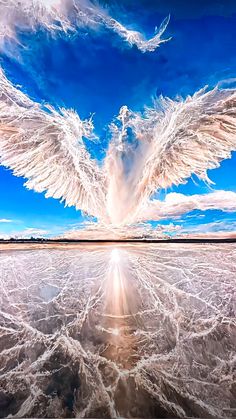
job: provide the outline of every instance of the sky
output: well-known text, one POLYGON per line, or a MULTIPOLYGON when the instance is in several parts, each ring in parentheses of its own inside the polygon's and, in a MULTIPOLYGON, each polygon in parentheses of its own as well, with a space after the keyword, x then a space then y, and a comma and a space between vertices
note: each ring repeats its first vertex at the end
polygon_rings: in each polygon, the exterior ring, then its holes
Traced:
MULTIPOLYGON (((170 21, 165 32, 165 38, 172 37, 170 41, 162 44, 154 51, 142 53, 135 45, 131 47, 116 34, 106 28, 85 30, 70 34, 51 34, 39 27, 37 31, 23 30, 18 33, 19 44, 9 44, 9 48, 0 50, 0 63, 9 80, 20 88, 36 102, 52 104, 55 108, 62 107, 75 109, 82 118, 93 116, 95 131, 99 139, 95 142, 86 140, 86 146, 90 154, 101 164, 108 146, 109 138, 107 127, 119 112, 121 106, 126 105, 134 111, 141 111, 145 105, 150 106, 154 98, 161 95, 173 98, 179 95, 187 97, 206 85, 213 87, 219 82, 236 77, 236 1, 204 1, 192 2, 183 0, 179 1, 139 1, 125 0, 117 2, 103 2, 110 14, 129 28, 143 32, 148 37, 153 36, 154 30, 166 16, 170 14, 170 21)), ((25 179, 13 176, 11 169, 0 166, 0 236, 33 235, 55 236, 77 228, 84 222, 91 219, 74 208, 65 208, 63 203, 51 198, 46 199, 44 195, 27 189, 23 186, 25 179)), ((159 225, 176 225, 184 233, 201 233, 223 231, 227 232, 236 230, 236 212, 231 208, 229 212, 218 209, 194 210, 185 214, 149 222, 154 229, 159 225)), ((232 153, 232 158, 222 162, 219 168, 211 170, 207 173, 214 184, 211 188, 194 176, 186 184, 172 187, 160 192, 158 196, 163 201, 168 193, 178 193, 186 195, 200 195, 218 191, 236 191, 236 153, 232 153)))

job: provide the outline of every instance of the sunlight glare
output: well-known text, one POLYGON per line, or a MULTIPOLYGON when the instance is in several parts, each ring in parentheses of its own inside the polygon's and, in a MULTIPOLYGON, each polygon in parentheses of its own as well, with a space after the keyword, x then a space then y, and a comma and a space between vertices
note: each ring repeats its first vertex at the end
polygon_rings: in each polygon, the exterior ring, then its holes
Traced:
POLYGON ((117 264, 118 262, 119 264, 120 258, 119 252, 117 248, 114 248, 111 252, 111 260, 112 262, 117 264))

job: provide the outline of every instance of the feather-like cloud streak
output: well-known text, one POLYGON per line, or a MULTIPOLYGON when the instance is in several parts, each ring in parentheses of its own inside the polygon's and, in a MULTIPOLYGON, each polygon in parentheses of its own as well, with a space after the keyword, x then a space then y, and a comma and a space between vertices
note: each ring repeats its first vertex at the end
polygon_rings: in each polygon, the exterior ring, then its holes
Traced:
POLYGON ((160 39, 165 30, 169 22, 170 17, 168 16, 162 23, 159 29, 153 37, 149 39, 146 39, 143 34, 137 31, 127 29, 126 27, 114 19, 108 18, 105 19, 105 25, 111 29, 115 32, 122 38, 131 46, 135 45, 140 51, 145 52, 149 51, 150 52, 155 51, 161 44, 167 42, 172 38, 164 39, 160 39))
POLYGON ((87 239, 96 240, 121 240, 140 239, 145 238, 160 239, 165 237, 170 234, 176 233, 182 228, 179 226, 175 226, 172 222, 164 226, 157 226, 155 229, 150 225, 146 223, 139 223, 131 225, 119 226, 118 227, 101 223, 92 222, 88 222, 68 230, 61 235, 55 237, 58 238, 65 238, 77 240, 87 239))
POLYGON ((81 28, 87 28, 94 29, 103 26, 119 35, 125 41, 131 46, 134 45, 143 52, 149 51, 153 51, 163 43, 168 41, 171 38, 165 39, 161 39, 169 21, 169 16, 164 20, 155 35, 150 39, 146 39, 144 35, 140 32, 129 29, 118 21, 110 16, 106 10, 89 0, 0 0, 0 47, 7 50, 6 43, 10 41, 18 42, 17 32, 22 31, 35 31, 40 27, 45 29, 52 34, 59 32, 77 31, 81 28))

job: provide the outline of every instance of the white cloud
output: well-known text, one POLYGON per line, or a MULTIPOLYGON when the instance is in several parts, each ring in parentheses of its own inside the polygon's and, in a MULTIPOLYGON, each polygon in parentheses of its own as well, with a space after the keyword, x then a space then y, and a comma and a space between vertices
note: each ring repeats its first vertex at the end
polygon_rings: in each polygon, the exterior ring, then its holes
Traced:
POLYGON ((211 210, 220 210, 226 212, 232 212, 236 211, 236 192, 220 190, 205 194, 186 195, 178 193, 170 193, 166 195, 165 201, 154 200, 149 202, 149 205, 141 211, 139 219, 143 220, 157 220, 181 216, 181 215, 192 211, 197 209, 202 211, 211 210))
POLYGON ((2 218, 1 220, 0 218, 0 223, 10 223, 15 222, 13 220, 9 219, 2 218))
POLYGON ((236 238, 236 221, 228 220, 225 220, 221 221, 216 221, 208 223, 187 226, 183 228, 181 228, 180 233, 181 235, 185 236, 189 236, 199 238, 203 237, 204 238, 236 238))
POLYGON ((48 235, 50 232, 51 231, 47 230, 35 228, 31 227, 33 228, 27 228, 23 230, 16 233, 15 232, 15 237, 20 238, 40 237, 44 237, 48 235))
POLYGON ((169 22, 169 15, 162 23, 159 29, 153 37, 149 39, 146 39, 143 34, 137 31, 127 29, 126 27, 117 21, 109 17, 106 21, 105 25, 116 33, 127 42, 130 46, 135 45, 140 51, 145 52, 149 51, 150 52, 155 51, 161 44, 167 42, 172 38, 164 39, 160 39, 165 30, 169 22))
POLYGON ((96 5, 89 0, 0 0, 0 46, 6 50, 4 47, 5 41, 18 42, 17 35, 18 30, 30 30, 35 31, 40 26, 52 33, 74 31, 83 28, 83 27, 93 29, 103 26, 114 32, 131 46, 136 45, 142 52, 153 51, 163 43, 171 39, 161 39, 169 21, 169 16, 164 20, 155 34, 151 39, 146 39, 144 35, 140 32, 128 29, 118 21, 110 16, 108 12, 97 3, 96 5))
POLYGON ((154 228, 150 225, 146 223, 142 223, 130 225, 120 226, 115 226, 94 222, 86 222, 76 226, 77 228, 69 229, 62 234, 55 237, 56 238, 62 238, 76 240, 118 240, 141 239, 146 238, 155 239, 159 239, 164 238, 168 235, 178 232, 182 228, 179 226, 177 226, 172 223, 164 226, 160 225, 154 228))
POLYGON ((14 230, 11 231, 6 234, 1 234, 0 232, 0 238, 6 239, 6 240, 11 238, 20 239, 25 239, 33 237, 40 237, 38 238, 46 237, 51 233, 49 232, 51 231, 42 229, 31 227, 29 227, 18 231, 14 230))

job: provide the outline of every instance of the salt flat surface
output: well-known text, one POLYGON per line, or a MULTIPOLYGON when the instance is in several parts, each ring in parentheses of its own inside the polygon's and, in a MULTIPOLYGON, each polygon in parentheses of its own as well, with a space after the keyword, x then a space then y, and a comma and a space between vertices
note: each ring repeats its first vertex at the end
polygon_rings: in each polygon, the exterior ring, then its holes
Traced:
POLYGON ((89 245, 22 250, 6 250, 0 252, 0 417, 170 417, 231 418, 236 417, 235 351, 236 345, 235 293, 236 271, 236 244, 135 244, 89 245))

